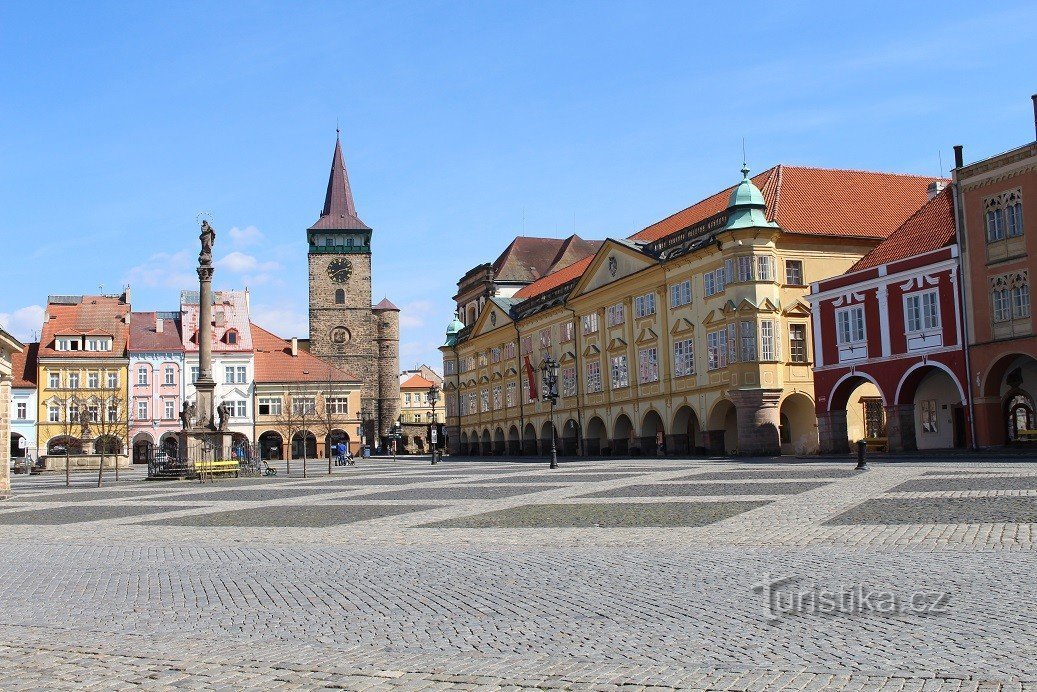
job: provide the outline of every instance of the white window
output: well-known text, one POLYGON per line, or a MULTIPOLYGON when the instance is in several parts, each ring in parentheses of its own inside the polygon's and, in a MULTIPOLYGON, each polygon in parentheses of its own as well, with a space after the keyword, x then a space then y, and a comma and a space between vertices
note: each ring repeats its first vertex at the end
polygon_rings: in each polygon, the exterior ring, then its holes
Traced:
POLYGON ((595 333, 598 331, 598 314, 595 312, 581 317, 582 329, 584 335, 595 333))
POLYGON ((489 412, 490 408, 489 391, 488 389, 482 389, 480 393, 481 403, 481 412, 484 413, 489 412))
POLYGON ((145 399, 137 402, 137 420, 147 420, 148 416, 148 403, 145 399))
POLYGON ((692 338, 673 342, 673 360, 674 376, 679 377, 694 374, 695 370, 694 365, 694 348, 692 338))
POLYGON ((562 369, 561 378, 562 382, 561 393, 561 397, 570 397, 575 396, 577 387, 576 382, 576 370, 575 366, 571 366, 562 369))
POLYGON ((191 366, 190 370, 191 374, 191 380, 192 384, 197 382, 200 374, 199 370, 199 366, 191 366))
POLYGON ((1030 316, 1030 297, 1028 284, 1023 284, 1011 288, 1013 318, 1023 318, 1030 316))
POLYGON ((750 362, 756 360, 757 343, 756 338, 756 327, 754 322, 748 321, 742 321, 740 324, 741 348, 741 360, 744 362, 750 362))
POLYGON ((926 292, 909 294, 904 297, 905 311, 906 332, 916 332, 935 329, 939 327, 939 314, 936 290, 926 292))
POLYGON ((775 346, 774 323, 772 320, 762 320, 760 324, 760 342, 761 360, 768 361, 776 360, 775 346))
POLYGON ((51 404, 48 408, 48 422, 54 423, 59 422, 60 418, 60 407, 56 404, 51 404))
POLYGON ((1023 235, 1022 205, 1020 201, 1007 207, 1007 233, 1008 237, 1017 237, 1023 235))
POLYGON ((80 383, 80 378, 79 373, 73 372, 68 374, 68 387, 74 389, 79 387, 80 383))
POLYGON ((238 400, 234 402, 231 415, 238 418, 243 418, 247 417, 247 402, 244 400, 238 400))
POLYGON ((88 388, 93 389, 99 388, 99 373, 95 372, 89 372, 87 376, 88 384, 88 388))
POLYGON ((754 262, 752 256, 743 256, 737 258, 738 264, 738 281, 743 282, 754 280, 754 262))
POLYGON ((452 360, 449 360, 444 362, 444 373, 447 375, 452 375, 456 373, 456 361, 452 360))
POLYGON ((313 415, 316 410, 316 403, 314 397, 292 397, 292 411, 294 416, 300 416, 313 415))
POLYGON ((726 330, 722 329, 707 334, 707 348, 708 362, 707 366, 709 370, 713 370, 723 368, 727 366, 727 355, 728 351, 726 330))
POLYGON ((117 372, 108 372, 106 377, 107 381, 107 389, 114 389, 118 388, 119 384, 119 378, 117 372))
POLYGON ((148 370, 146 366, 142 366, 138 368, 137 375, 137 385, 148 385, 148 370))
POLYGON ((786 284, 796 286, 800 286, 804 285, 803 280, 803 263, 799 260, 788 260, 785 262, 786 274, 786 284))
POLYGON ((655 314, 655 293, 653 292, 644 295, 635 297, 634 303, 635 317, 640 318, 655 314))
POLYGON ((773 262, 771 257, 766 255, 757 257, 757 268, 758 272, 757 276, 760 281, 765 281, 769 282, 774 280, 773 273, 773 262))
POLYGON ((408 407, 412 406, 412 397, 411 393, 405 393, 404 396, 404 405, 408 407))
POLYGON ((336 415, 343 415, 348 414, 349 410, 347 397, 328 397, 326 400, 326 407, 328 413, 336 415))
POLYGON ((988 242, 993 242, 1004 238, 1004 210, 1000 208, 987 211, 986 216, 987 238, 988 242))
POLYGON ((23 420, 27 419, 27 402, 18 402, 16 406, 16 419, 23 420))
POLYGON ((111 340, 104 338, 88 338, 86 341, 86 346, 85 350, 90 351, 107 351, 111 350, 111 340))
POLYGON ((164 367, 164 385, 175 385, 175 370, 173 366, 168 366, 168 365, 164 367))
POLYGON ((561 342, 564 343, 574 341, 574 322, 565 322, 561 327, 561 342))
POLYGON ((99 422, 99 410, 97 404, 88 405, 87 409, 90 421, 93 422, 99 422))
POLYGON ((606 321, 608 326, 611 327, 617 326, 625 322, 624 304, 620 303, 606 308, 606 321))
POLYGON ((258 400, 258 411, 259 415, 269 415, 280 416, 282 413, 282 401, 280 397, 263 397, 258 400))
POLYGON ((492 398, 493 410, 500 410, 502 407, 502 385, 494 385, 492 393, 492 398))
POLYGON ((502 349, 499 347, 495 347, 490 350, 491 356, 491 363, 495 364, 501 362, 502 349))
POLYGON ((225 366, 225 383, 229 384, 233 384, 235 380, 235 368, 232 366, 225 366))
POLYGON ((532 352, 532 335, 526 335, 521 338, 521 353, 525 355, 532 352))
POLYGON ((171 420, 176 417, 175 410, 176 407, 174 399, 173 401, 168 399, 164 401, 164 420, 171 420))
POLYGON ((514 342, 507 342, 504 347, 504 357, 508 359, 515 359, 515 354, 516 346, 514 342))
POLYGON ((837 333, 837 342, 841 345, 858 343, 864 341, 865 337, 864 316, 864 311, 862 306, 855 306, 836 311, 837 333))
POLYGON ((115 423, 119 421, 119 408, 117 404, 110 404, 107 408, 107 419, 109 423, 115 423))
POLYGON ((549 326, 548 328, 540 330, 539 335, 539 343, 541 349, 549 349, 552 343, 551 334, 551 329, 549 326))
POLYGON ((719 268, 714 271, 714 280, 716 294, 724 291, 727 284, 731 282, 731 260, 727 260, 724 267, 719 268))
POLYGON ((656 347, 651 347, 639 350, 638 356, 639 374, 639 383, 646 383, 658 381, 659 377, 658 366, 658 352, 656 347))
POLYGON ((596 360, 586 364, 585 370, 586 370, 585 387, 586 393, 596 393, 602 391, 602 385, 600 369, 600 362, 596 360))
POLYGON ((704 289, 705 296, 709 297, 717 293, 715 281, 715 276, 713 272, 708 272, 703 275, 704 289))
POLYGON ((627 355, 614 356, 610 359, 611 373, 611 387, 615 389, 629 386, 628 363, 627 355))
POLYGON ((729 365, 738 362, 739 343, 738 336, 738 327, 737 323, 732 323, 727 326, 728 361, 729 365))
POLYGON ((506 389, 506 406, 510 408, 516 405, 516 401, 517 385, 515 382, 508 382, 506 389))
POLYGON ((670 291, 671 307, 675 308, 691 303, 691 280, 686 280, 670 287, 670 291))
POLYGON ((49 388, 60 388, 61 384, 60 379, 60 373, 56 372, 50 372, 48 378, 49 388))

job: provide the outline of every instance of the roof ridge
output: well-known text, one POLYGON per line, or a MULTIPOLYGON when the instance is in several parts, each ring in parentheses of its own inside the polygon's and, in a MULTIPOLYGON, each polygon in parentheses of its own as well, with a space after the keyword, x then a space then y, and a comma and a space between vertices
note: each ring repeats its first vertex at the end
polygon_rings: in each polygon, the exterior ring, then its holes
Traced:
POLYGON ((905 178, 937 180, 950 180, 950 178, 907 173, 901 173, 852 168, 827 167, 792 164, 777 164, 784 168, 799 170, 808 170, 834 172, 857 173, 872 175, 876 175, 891 176, 905 178))

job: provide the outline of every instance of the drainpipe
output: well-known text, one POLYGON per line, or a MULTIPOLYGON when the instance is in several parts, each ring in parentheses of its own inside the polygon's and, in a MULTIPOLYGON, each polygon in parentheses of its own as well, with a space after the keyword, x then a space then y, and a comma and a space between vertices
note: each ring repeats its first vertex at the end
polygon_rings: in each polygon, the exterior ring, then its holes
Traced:
MULTIPOLYGON (((959 312, 961 316, 961 323, 959 327, 959 340, 963 349, 966 375, 966 403, 969 415, 970 446, 973 451, 978 450, 976 435, 974 396, 973 391, 973 377, 970 358, 967 305, 964 297, 967 267, 964 266, 962 259, 966 244, 966 232, 962 194, 955 174, 952 181, 955 225, 959 250, 956 262, 959 275, 957 299, 959 303, 959 312)), ((954 145, 955 172, 963 168, 963 145, 954 145)), ((1035 110, 1037 110, 1037 95, 1035 98, 1035 110)))
POLYGON ((576 376, 575 384, 577 389, 576 394, 577 398, 576 415, 578 443, 579 453, 581 457, 586 457, 585 445, 583 435, 582 418, 581 386, 580 388, 581 376, 579 363, 580 347, 578 339, 580 333, 578 320, 574 310, 563 304, 564 309, 568 311, 572 315, 573 321, 574 365, 576 376))

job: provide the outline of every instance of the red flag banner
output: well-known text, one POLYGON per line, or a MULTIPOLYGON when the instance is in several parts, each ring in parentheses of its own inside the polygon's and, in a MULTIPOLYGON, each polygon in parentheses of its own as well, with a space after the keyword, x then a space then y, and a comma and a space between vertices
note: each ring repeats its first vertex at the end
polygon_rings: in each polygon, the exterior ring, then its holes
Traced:
POLYGON ((536 373, 531 363, 528 354, 524 358, 529 388, 529 399, 534 402, 537 398, 536 373))

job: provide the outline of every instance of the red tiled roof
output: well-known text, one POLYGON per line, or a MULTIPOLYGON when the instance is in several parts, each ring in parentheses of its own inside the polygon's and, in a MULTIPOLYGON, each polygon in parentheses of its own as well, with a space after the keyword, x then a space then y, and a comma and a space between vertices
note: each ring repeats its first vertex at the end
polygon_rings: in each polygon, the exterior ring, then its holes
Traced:
POLYGON ((952 199, 949 186, 934 197, 906 221, 885 240, 851 267, 848 271, 851 272, 874 267, 939 249, 955 243, 956 236, 952 199))
POLYGON ((291 353, 291 343, 252 323, 251 328, 251 338, 254 350, 255 382, 275 383, 359 382, 358 378, 300 348, 294 357, 291 353))
POLYGON ((544 277, 524 287, 514 294, 515 299, 522 300, 539 295, 564 284, 583 275, 595 257, 591 255, 583 259, 544 277))
POLYGON ((78 303, 72 304, 66 302, 49 303, 47 307, 48 318, 43 326, 38 357, 87 358, 123 357, 126 350, 129 328, 125 321, 131 307, 120 296, 99 296, 87 295, 81 297, 78 303), (81 351, 55 351, 54 337, 58 334, 107 335, 113 336, 113 347, 111 352, 81 351))
POLYGON ((419 375, 415 374, 400 385, 402 389, 422 389, 426 390, 435 385, 436 384, 419 375))
POLYGON ((395 305, 387 298, 383 298, 377 305, 373 306, 373 310, 387 310, 400 312, 399 308, 395 305))
POLYGON ((565 239, 517 236, 493 263, 494 280, 512 282, 533 282, 555 271, 596 252, 603 241, 586 241, 575 234, 565 239))
POLYGON ((22 352, 15 352, 11 354, 12 364, 12 375, 13 379, 12 388, 37 388, 37 361, 40 342, 25 344, 22 352))
POLYGON ((180 330, 179 319, 162 318, 163 332, 157 332, 158 319, 155 312, 133 312, 131 316, 128 350, 135 352, 168 351, 184 351, 180 330))

